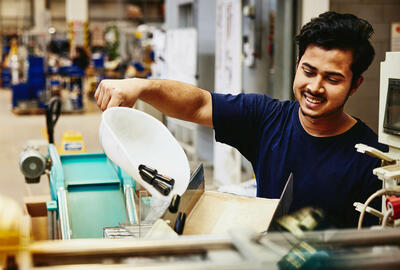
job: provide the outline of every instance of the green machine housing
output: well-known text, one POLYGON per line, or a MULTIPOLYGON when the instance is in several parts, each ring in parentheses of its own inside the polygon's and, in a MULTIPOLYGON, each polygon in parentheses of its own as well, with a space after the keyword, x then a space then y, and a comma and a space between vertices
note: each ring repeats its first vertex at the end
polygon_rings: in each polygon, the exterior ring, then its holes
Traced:
POLYGON ((47 202, 47 207, 49 219, 49 238, 71 239, 78 238, 103 238, 104 227, 113 227, 128 223, 135 224, 138 222, 134 200, 135 182, 130 176, 114 163, 103 153, 77 154, 59 155, 54 145, 49 143, 48 150, 48 154, 51 161, 51 166, 49 180, 51 197, 52 201, 47 202))

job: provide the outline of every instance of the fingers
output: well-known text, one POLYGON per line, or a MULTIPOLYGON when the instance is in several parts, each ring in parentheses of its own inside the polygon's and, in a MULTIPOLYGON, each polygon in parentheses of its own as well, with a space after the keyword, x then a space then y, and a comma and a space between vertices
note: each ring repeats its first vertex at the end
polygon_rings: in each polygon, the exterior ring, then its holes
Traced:
POLYGON ((97 106, 100 108, 101 107, 103 95, 105 90, 104 89, 104 81, 101 81, 97 89, 96 88, 95 96, 94 96, 96 100, 97 106))
POLYGON ((96 100, 97 104, 98 107, 103 111, 110 107, 114 106, 118 106, 120 102, 118 102, 116 97, 119 96, 114 86, 111 81, 107 80, 102 80, 104 81, 101 81, 96 91, 94 96, 96 100), (112 99, 114 103, 110 104, 110 102, 112 99), (117 104, 118 105, 113 105, 113 104, 117 104))
POLYGON ((97 98, 96 99, 97 105, 100 109, 102 103, 103 93, 103 91, 100 91, 100 92, 97 98))
MULTIPOLYGON (((132 90, 127 87, 126 81, 122 80, 102 80, 97 88, 94 96, 96 100, 98 107, 103 111, 111 107, 119 106, 123 106, 132 107, 137 98, 131 93, 129 96, 129 91, 132 90)), ((133 90, 134 95, 136 93, 133 90)))
POLYGON ((105 92, 102 98, 101 105, 100 104, 100 109, 103 111, 107 109, 108 107, 109 102, 111 98, 111 95, 107 92, 105 92))
POLYGON ((102 81, 101 81, 98 86, 95 92, 94 97, 96 100, 97 102, 100 93, 100 89, 102 84, 102 81))
POLYGON ((112 107, 116 107, 121 105, 121 99, 119 98, 115 95, 113 96, 111 96, 111 97, 106 108, 107 109, 112 107))

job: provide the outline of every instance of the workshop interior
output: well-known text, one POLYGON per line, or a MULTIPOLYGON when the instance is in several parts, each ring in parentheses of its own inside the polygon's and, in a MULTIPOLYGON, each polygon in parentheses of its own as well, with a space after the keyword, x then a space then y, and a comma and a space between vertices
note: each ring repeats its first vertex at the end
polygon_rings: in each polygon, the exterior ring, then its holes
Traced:
POLYGON ((8 270, 21 269, 255 269, 400 269, 400 1, 394 0, 126 0, 0 0, 0 142, 0 269, 8 270), (350 98, 345 108, 347 113, 361 119, 378 134, 378 141, 390 148, 386 153, 367 145, 355 144, 354 151, 380 159, 382 166, 372 170, 381 188, 366 200, 354 202, 354 215, 358 220, 358 227, 342 229, 329 222, 323 211, 311 207, 289 212, 296 175, 289 176, 279 199, 256 198, 256 181, 251 164, 236 149, 215 141, 213 129, 167 116, 143 101, 138 101, 133 108, 114 107, 101 112, 94 97, 98 84, 105 79, 143 78, 177 80, 220 93, 259 93, 281 100, 294 100, 292 85, 296 69, 297 50, 294 38, 304 24, 325 11, 351 13, 370 21, 375 33, 370 41, 375 49, 375 57, 355 98, 350 98), (364 222, 367 216, 376 216, 380 223, 369 228, 364 222), (371 203, 377 197, 382 206, 376 210, 371 203))

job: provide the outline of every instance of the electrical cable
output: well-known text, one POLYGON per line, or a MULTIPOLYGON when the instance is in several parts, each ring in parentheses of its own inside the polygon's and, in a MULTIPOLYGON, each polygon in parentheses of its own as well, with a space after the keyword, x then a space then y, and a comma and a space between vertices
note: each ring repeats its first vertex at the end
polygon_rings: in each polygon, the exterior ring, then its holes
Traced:
POLYGON ((363 209, 360 214, 358 224, 358 229, 359 231, 362 227, 362 224, 365 213, 368 206, 372 200, 379 196, 388 195, 395 195, 400 193, 400 186, 396 186, 388 188, 385 189, 381 189, 372 194, 366 201, 364 205, 363 209))
POLYGON ((387 221, 390 215, 391 217, 393 214, 393 210, 391 207, 384 215, 381 226, 382 226, 382 228, 386 226, 387 221))
POLYGON ((386 191, 386 189, 381 189, 372 194, 367 200, 364 204, 363 210, 361 212, 359 218, 358 225, 358 229, 360 230, 362 226, 363 219, 366 211, 366 209, 371 201, 377 197, 380 196, 384 195, 386 191))

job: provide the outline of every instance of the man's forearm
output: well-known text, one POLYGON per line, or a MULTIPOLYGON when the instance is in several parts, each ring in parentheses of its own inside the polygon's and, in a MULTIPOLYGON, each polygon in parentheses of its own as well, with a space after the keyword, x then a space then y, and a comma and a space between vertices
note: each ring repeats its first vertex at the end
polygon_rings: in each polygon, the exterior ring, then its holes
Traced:
POLYGON ((141 84, 141 90, 138 98, 150 104, 167 115, 172 117, 212 127, 212 106, 211 95, 209 92, 189 84, 170 80, 156 80, 134 79, 136 84, 141 84))

